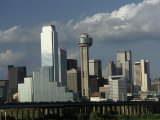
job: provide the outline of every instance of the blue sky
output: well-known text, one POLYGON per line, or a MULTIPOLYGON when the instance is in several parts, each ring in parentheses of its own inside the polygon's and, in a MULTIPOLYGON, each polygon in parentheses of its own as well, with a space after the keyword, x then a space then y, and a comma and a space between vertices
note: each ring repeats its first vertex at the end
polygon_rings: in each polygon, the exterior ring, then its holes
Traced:
POLYGON ((48 22, 53 21, 58 21, 63 23, 66 22, 71 19, 79 20, 86 16, 91 16, 95 14, 96 13, 106 12, 110 12, 126 4, 134 2, 135 3, 143 1, 141 0, 102 0, 97 2, 97 0, 47 0, 11 0, 0 0, 0 16, 1 14, 0 26, 2 29, 11 27, 15 25, 20 25, 23 27, 30 27, 48 22))
POLYGON ((141 59, 148 59, 150 63, 150 70, 152 79, 159 77, 160 69, 159 61, 160 59, 160 55, 159 53, 160 49, 159 45, 160 37, 159 30, 160 32, 160 23, 159 25, 160 17, 160 0, 98 0, 44 0, 0 0, 0 79, 6 79, 7 66, 8 64, 21 65, 26 65, 28 70, 28 74, 31 75, 31 73, 40 67, 40 37, 41 27, 46 24, 53 24, 55 25, 59 35, 59 46, 66 49, 68 58, 74 58, 79 60, 79 49, 77 46, 77 40, 80 34, 86 32, 90 34, 93 38, 93 45, 90 49, 90 58, 101 59, 103 67, 104 68, 109 61, 116 60, 116 52, 120 50, 132 50, 133 58, 133 62, 138 61, 141 59))

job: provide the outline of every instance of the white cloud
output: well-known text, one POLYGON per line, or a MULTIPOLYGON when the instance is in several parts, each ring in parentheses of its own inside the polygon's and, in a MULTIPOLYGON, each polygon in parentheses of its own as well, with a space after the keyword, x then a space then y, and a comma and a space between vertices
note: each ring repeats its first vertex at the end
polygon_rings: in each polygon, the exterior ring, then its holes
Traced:
POLYGON ((110 13, 98 13, 91 17, 87 17, 83 20, 79 22, 77 22, 74 26, 74 30, 80 31, 77 33, 83 33, 83 31, 84 31, 92 35, 94 40, 102 40, 102 41, 115 43, 116 42, 123 42, 127 40, 129 41, 127 42, 136 42, 144 40, 160 40, 158 39, 154 39, 158 37, 153 37, 154 35, 159 37, 160 38, 158 31, 160 31, 160 26, 158 23, 160 20, 160 13, 159 15, 160 7, 160 0, 145 0, 141 3, 137 4, 130 4, 123 6, 118 10, 116 10, 110 13))
POLYGON ((25 57, 25 53, 17 52, 13 52, 12 50, 8 50, 3 53, 0 53, 0 65, 3 65, 14 64, 21 60, 25 57))
POLYGON ((37 27, 29 29, 24 29, 17 25, 14 26, 7 30, 3 30, 5 31, 0 30, 0 43, 16 42, 27 43, 25 42, 29 42, 33 41, 31 42, 36 42, 37 39, 40 38, 39 35, 39 27, 37 27))
POLYGON ((0 64, 2 65, 15 64, 17 62, 21 60, 25 57, 25 53, 18 52, 14 52, 10 50, 5 51, 4 53, 0 53, 0 64))
MULTIPOLYGON (((59 40, 60 44, 64 44, 69 46, 69 47, 73 45, 73 43, 76 44, 79 34, 84 33, 88 33, 92 36, 94 41, 96 40, 100 40, 105 42, 114 43, 132 42, 136 42, 144 40, 159 40, 155 38, 160 38, 160 35, 158 31, 160 31, 160 24, 157 23, 160 21, 160 13, 159 15, 160 7, 160 0, 145 0, 141 3, 137 4, 128 4, 110 13, 98 13, 90 17, 88 16, 82 20, 77 22, 72 20, 72 19, 67 22, 69 23, 63 24, 55 21, 45 24, 53 24, 56 26, 59 36, 59 40)), ((17 41, 22 43, 26 42, 28 43, 35 42, 39 43, 40 39, 41 25, 33 28, 28 29, 24 29, 19 26, 15 26, 9 29, 4 31, 0 30, 0 43, 4 43, 17 41)))

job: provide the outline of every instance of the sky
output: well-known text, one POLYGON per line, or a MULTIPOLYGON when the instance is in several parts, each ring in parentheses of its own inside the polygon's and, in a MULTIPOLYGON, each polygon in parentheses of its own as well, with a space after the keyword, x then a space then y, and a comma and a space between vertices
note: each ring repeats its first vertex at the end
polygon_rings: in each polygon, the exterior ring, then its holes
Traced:
POLYGON ((160 0, 91 0, 30 0, 0 0, 0 79, 7 79, 7 66, 12 64, 16 66, 27 66, 28 75, 32 75, 32 72, 38 70, 41 66, 40 43, 40 35, 42 26, 45 25, 51 24, 55 25, 58 33, 59 42, 59 46, 67 50, 67 57, 70 58, 77 59, 80 64, 79 49, 77 45, 77 41, 81 33, 88 33, 93 39, 93 45, 89 48, 90 59, 101 59, 103 69, 105 69, 106 65, 109 61, 116 61, 116 52, 122 50, 132 50, 132 63, 142 60, 141 59, 149 60, 150 64, 150 68, 151 78, 154 79, 160 77, 160 63, 159 65, 160 57, 159 53, 160 49, 160 33, 159 35, 160 27, 160 0))

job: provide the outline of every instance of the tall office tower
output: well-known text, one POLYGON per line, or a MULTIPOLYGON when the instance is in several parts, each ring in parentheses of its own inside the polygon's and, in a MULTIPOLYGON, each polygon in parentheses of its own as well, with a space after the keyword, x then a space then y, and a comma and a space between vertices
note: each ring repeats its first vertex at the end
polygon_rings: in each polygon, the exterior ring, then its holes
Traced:
POLYGON ((122 75, 126 76, 127 84, 127 93, 132 93, 132 60, 131 51, 118 51, 117 54, 117 75, 122 75))
POLYGON ((67 70, 76 69, 77 69, 77 60, 73 59, 67 59, 67 70))
POLYGON ((95 76, 101 78, 102 76, 102 69, 101 60, 97 60, 93 59, 94 60, 89 60, 89 75, 95 76))
POLYGON ((14 94, 18 92, 18 83, 24 83, 24 78, 26 75, 26 67, 14 67, 13 65, 9 65, 8 68, 8 78, 9 82, 8 95, 8 101, 11 102, 13 97, 13 93, 14 94))
POLYGON ((58 66, 59 68, 58 61, 58 32, 57 34, 55 26, 51 25, 47 26, 43 26, 41 36, 41 57, 42 67, 49 66, 53 66, 54 72, 54 76, 53 81, 58 82, 59 80, 59 73, 58 66))
POLYGON ((82 92, 82 96, 87 97, 89 100, 90 96, 89 81, 89 65, 88 61, 89 59, 89 54, 88 47, 92 45, 92 37, 91 39, 87 33, 85 33, 80 35, 80 39, 78 41, 78 46, 80 47, 81 63, 81 78, 82 92))
POLYGON ((64 49, 58 48, 58 53, 59 67, 59 81, 62 85, 63 86, 67 86, 67 53, 64 49))
POLYGON ((134 65, 134 84, 137 85, 141 86, 141 91, 145 92, 149 90, 151 85, 150 75, 149 64, 148 60, 144 61, 146 60, 142 60, 139 62, 135 62, 134 65))
POLYGON ((68 88, 59 84, 60 82, 65 85, 66 83, 66 74, 67 70, 66 52, 65 50, 59 49, 59 53, 58 50, 58 42, 57 33, 54 26, 52 25, 48 26, 45 26, 42 28, 41 39, 42 68, 39 71, 33 72, 33 77, 28 79, 28 81, 26 77, 24 84, 19 84, 19 94, 20 102, 26 101, 31 102, 29 101, 38 102, 43 102, 62 101, 73 101, 74 99, 74 94, 71 92, 69 92, 68 88), (22 89, 25 88, 26 88, 26 90, 22 89), (24 96, 28 96, 29 97, 24 97, 24 96), (60 80, 59 78, 60 75, 60 80), (27 89, 28 87, 28 91, 27 89))
POLYGON ((67 86, 69 89, 70 90, 74 91, 73 92, 78 94, 78 97, 80 95, 81 91, 81 71, 80 71, 76 69, 70 69, 72 70, 67 70, 67 86))
POLYGON ((121 75, 118 75, 114 76, 109 76, 109 87, 110 93, 109 98, 114 100, 115 101, 127 101, 127 89, 126 80, 126 76, 121 75))
POLYGON ((109 75, 110 76, 116 75, 116 67, 113 61, 112 61, 108 63, 106 67, 106 73, 105 78, 108 79, 109 79, 109 75))

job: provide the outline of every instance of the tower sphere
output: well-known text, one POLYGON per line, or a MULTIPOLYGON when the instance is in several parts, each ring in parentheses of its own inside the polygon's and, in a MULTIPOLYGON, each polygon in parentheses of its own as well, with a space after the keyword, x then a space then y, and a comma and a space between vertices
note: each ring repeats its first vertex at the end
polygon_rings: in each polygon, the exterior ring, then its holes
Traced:
POLYGON ((80 39, 78 41, 78 46, 82 47, 81 46, 83 47, 84 46, 91 46, 92 44, 92 37, 91 39, 87 33, 84 33, 80 35, 80 39))

